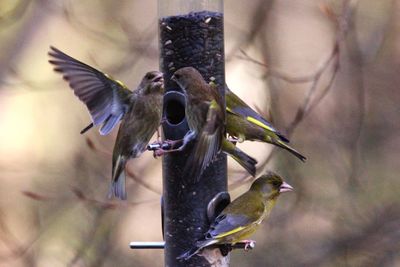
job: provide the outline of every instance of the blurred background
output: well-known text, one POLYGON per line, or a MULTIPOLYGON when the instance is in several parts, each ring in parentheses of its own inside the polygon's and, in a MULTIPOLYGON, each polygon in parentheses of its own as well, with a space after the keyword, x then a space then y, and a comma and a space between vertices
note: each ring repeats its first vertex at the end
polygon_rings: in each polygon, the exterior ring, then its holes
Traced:
MULTIPOLYGON (((283 195, 268 221, 264 222, 255 238, 258 244, 251 252, 237 251, 232 252, 231 266, 400 266, 400 186, 398 157, 400 148, 400 92, 400 1, 380 0, 349 1, 335 0, 259 0, 249 1, 225 0, 225 29, 226 77, 229 87, 249 104, 271 120, 277 128, 290 137, 292 145, 309 158, 304 164, 285 151, 274 150, 270 145, 255 143, 240 144, 241 148, 259 160, 258 174, 268 169, 277 171, 297 190, 293 193, 283 195)), ((78 133, 90 120, 86 107, 78 100, 60 76, 52 71, 47 54, 50 44, 72 56, 108 73, 134 89, 145 71, 158 69, 157 1, 139 0, 99 1, 1 0, 0 5, 0 219, 0 266, 163 266, 162 250, 131 251, 128 246, 129 241, 158 241, 162 239, 160 217, 161 159, 154 159, 150 152, 128 163, 128 202, 109 201, 106 197, 111 173, 111 154, 117 131, 108 136, 100 136, 95 129, 83 136, 78 133)), ((235 197, 248 189, 251 180, 234 162, 229 161, 230 192, 235 197)))

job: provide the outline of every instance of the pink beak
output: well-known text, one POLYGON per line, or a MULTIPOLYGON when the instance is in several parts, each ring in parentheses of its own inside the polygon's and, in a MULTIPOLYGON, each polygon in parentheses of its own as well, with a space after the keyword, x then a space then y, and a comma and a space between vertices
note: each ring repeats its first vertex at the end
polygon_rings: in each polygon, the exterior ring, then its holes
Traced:
POLYGON ((293 187, 288 184, 289 183, 283 182, 279 189, 280 194, 281 193, 293 191, 293 187))

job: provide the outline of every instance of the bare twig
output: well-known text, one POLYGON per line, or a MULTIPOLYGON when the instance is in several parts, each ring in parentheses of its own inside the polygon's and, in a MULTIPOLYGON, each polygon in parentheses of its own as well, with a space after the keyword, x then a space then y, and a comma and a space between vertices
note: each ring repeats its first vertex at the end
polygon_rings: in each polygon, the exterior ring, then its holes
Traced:
POLYGON ((138 177, 132 170, 128 165, 126 165, 125 170, 129 177, 142 186, 150 191, 151 191, 159 195, 161 195, 162 194, 160 189, 157 187, 155 187, 149 183, 139 178, 138 177))
MULTIPOLYGON (((84 202, 88 204, 97 206, 103 209, 111 209, 124 208, 128 206, 136 206, 142 204, 151 203, 156 200, 150 200, 134 202, 126 201, 104 201, 89 197, 85 194, 78 188, 74 186, 71 186, 71 191, 79 201, 84 202)), ((59 196, 45 195, 41 193, 34 192, 26 190, 21 192, 27 197, 37 201, 42 201, 44 202, 52 200, 59 200, 60 198, 59 196)), ((63 200, 69 199, 64 197, 63 197, 63 200)))
MULTIPOLYGON (((259 61, 249 56, 245 51, 241 50, 242 55, 240 58, 261 66, 267 69, 266 75, 280 79, 290 83, 311 83, 302 103, 297 110, 295 117, 286 129, 287 136, 290 138, 294 131, 307 115, 309 115, 328 93, 332 87, 340 66, 340 46, 348 31, 348 27, 350 19, 357 1, 344 1, 341 15, 336 16, 337 19, 331 20, 335 23, 336 29, 336 38, 332 50, 327 58, 314 73, 302 76, 294 77, 283 73, 272 68, 265 63, 259 61), (329 80, 322 90, 320 94, 316 95, 318 90, 317 90, 323 76, 329 69, 332 69, 329 80)), ((275 147, 264 161, 259 164, 259 169, 264 169, 276 151, 275 147)))

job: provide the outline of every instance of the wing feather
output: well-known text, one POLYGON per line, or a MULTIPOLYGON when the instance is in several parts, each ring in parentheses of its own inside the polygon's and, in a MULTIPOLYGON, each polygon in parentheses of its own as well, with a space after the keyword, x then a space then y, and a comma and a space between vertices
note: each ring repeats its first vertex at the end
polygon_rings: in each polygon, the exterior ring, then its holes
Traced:
POLYGON ((210 102, 206 102, 208 110, 207 115, 206 122, 199 136, 193 152, 188 162, 190 162, 190 175, 193 175, 195 177, 199 177, 207 166, 212 162, 220 150, 223 136, 223 127, 224 125, 221 116, 221 108, 218 103, 214 99, 210 102))
POLYGON ((87 107, 91 116, 94 125, 102 125, 99 132, 103 135, 108 134, 118 123, 129 108, 134 98, 130 97, 132 93, 127 87, 120 82, 111 78, 110 76, 99 71, 92 67, 69 56, 54 47, 50 47, 49 55, 51 58, 50 63, 54 65, 54 70, 62 74, 64 79, 68 82, 74 93, 87 107))
POLYGON ((225 85, 225 94, 227 106, 226 108, 227 112, 240 116, 244 118, 248 121, 256 125, 274 133, 280 137, 282 141, 287 143, 290 141, 286 137, 274 128, 268 121, 255 111, 242 100, 235 94, 225 85))

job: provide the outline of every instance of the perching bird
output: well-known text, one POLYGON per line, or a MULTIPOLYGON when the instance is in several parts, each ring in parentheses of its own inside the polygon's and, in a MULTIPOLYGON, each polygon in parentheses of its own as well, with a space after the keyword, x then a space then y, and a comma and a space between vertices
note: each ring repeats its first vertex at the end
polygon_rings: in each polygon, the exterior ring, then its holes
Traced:
MULTIPOLYGON (((128 159, 138 157, 145 149, 150 139, 157 130, 161 122, 162 110, 162 102, 164 90, 163 75, 160 71, 153 71, 146 73, 136 90, 132 92, 121 82, 114 79, 110 76, 97 70, 92 67, 73 58, 53 47, 51 47, 49 54, 52 59, 48 61, 55 66, 54 70, 61 73, 80 100, 85 103, 89 111, 94 125, 101 125, 100 134, 106 135, 122 120, 117 137, 113 152, 112 177, 112 182, 109 194, 109 197, 115 196, 121 199, 126 199, 125 178, 124 167, 128 159)), ((86 128, 90 129, 90 125, 86 128)))
POLYGON ((255 180, 248 191, 229 204, 214 220, 209 229, 205 234, 203 239, 197 241, 193 248, 179 256, 178 259, 182 259, 187 260, 204 248, 211 245, 221 244, 229 244, 233 245, 238 242, 247 238, 257 230, 261 222, 268 217, 275 204, 280 193, 292 191, 294 189, 288 184, 278 175, 272 172, 268 172, 255 180))
POLYGON ((222 149, 227 153, 234 153, 233 158, 239 162, 245 169, 254 176, 256 171, 255 166, 257 161, 238 149, 234 148, 232 149, 230 144, 225 138, 225 113, 223 109, 224 105, 223 101, 216 88, 208 85, 199 72, 194 67, 185 67, 176 71, 171 78, 174 81, 183 89, 186 99, 186 104, 185 111, 188 124, 190 131, 184 136, 183 143, 179 148, 173 150, 182 150, 191 140, 198 139, 190 159, 188 161, 190 166, 187 166, 191 173, 198 177, 222 149))
POLYGON ((226 130, 229 136, 237 138, 238 142, 242 142, 246 140, 255 141, 267 142, 287 150, 304 162, 307 158, 288 145, 289 141, 285 136, 280 133, 265 119, 255 111, 252 109, 226 86, 225 87, 226 111, 227 112, 226 119, 226 130))

